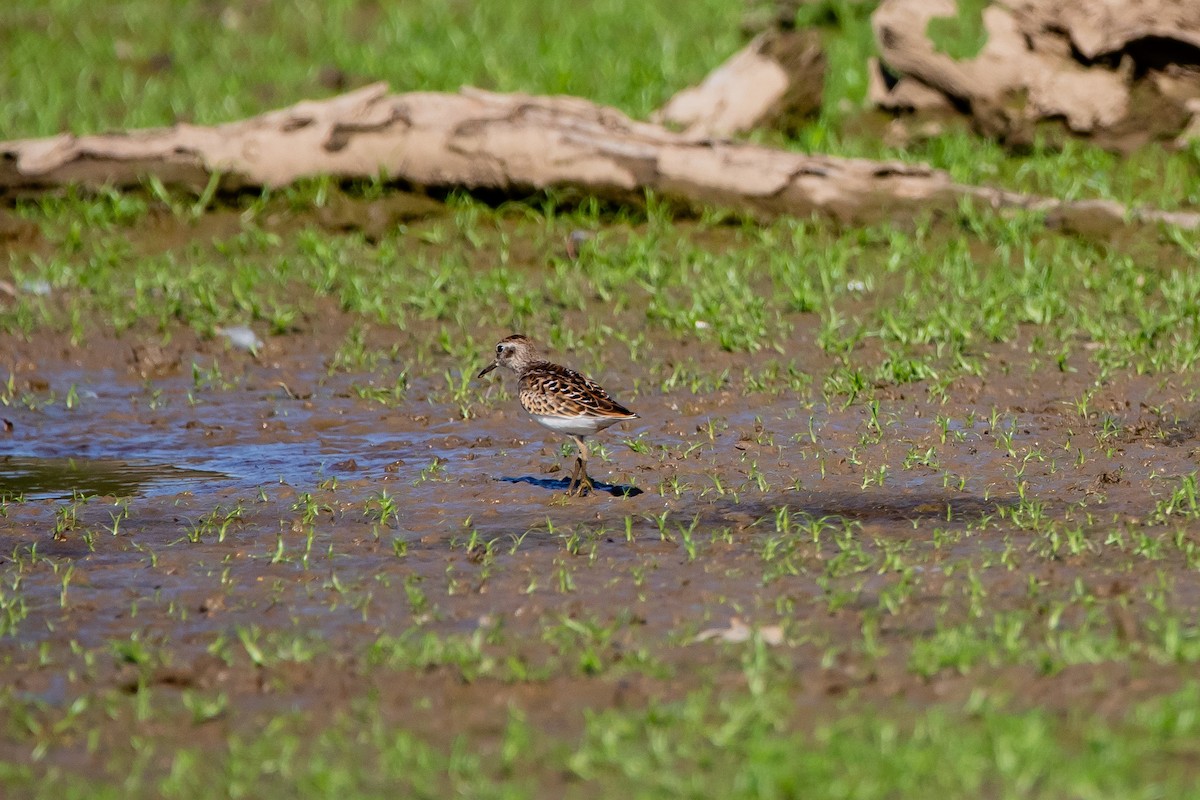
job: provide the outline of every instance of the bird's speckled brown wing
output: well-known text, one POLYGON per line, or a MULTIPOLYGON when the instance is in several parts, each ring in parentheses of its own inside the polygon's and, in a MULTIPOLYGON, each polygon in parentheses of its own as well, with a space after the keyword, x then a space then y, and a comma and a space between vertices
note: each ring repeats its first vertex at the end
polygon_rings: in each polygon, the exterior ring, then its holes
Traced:
POLYGON ((529 413, 541 416, 590 417, 621 419, 631 419, 639 416, 611 398, 603 388, 583 375, 569 368, 547 362, 531 366, 522 373, 519 383, 519 398, 522 405, 529 413))

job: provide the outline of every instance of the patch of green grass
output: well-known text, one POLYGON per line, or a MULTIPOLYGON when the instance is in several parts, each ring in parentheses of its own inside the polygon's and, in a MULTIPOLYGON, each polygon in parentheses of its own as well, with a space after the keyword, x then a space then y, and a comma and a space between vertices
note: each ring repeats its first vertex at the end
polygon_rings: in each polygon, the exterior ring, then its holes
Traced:
POLYGON ((710 0, 681 7, 664 2, 636 3, 609 0, 571 9, 543 0, 503 4, 448 4, 432 1, 377 5, 344 0, 263 3, 214 9, 132 0, 110 10, 75 0, 16 0, 6 6, 0 36, 0 138, 164 125, 179 120, 208 124, 235 119, 308 98, 331 95, 342 80, 352 86, 386 80, 394 91, 434 90, 455 91, 464 83, 500 91, 575 94, 622 107, 639 116, 662 104, 675 90, 694 82, 736 49, 738 5, 710 0))
POLYGON ((986 43, 987 35, 983 26, 982 13, 989 4, 988 0, 956 0, 958 15, 951 17, 932 17, 928 23, 927 34, 937 50, 957 60, 971 59, 978 55, 986 43))
MULTIPOLYGON (((23 292, 0 310, 0 330, 25 338, 47 331, 65 333, 77 346, 96 333, 170 336, 181 325, 206 340, 224 326, 247 325, 271 338, 309 329, 334 306, 347 324, 340 344, 325 362, 330 374, 366 369, 392 371, 354 389, 364 401, 398 404, 414 393, 453 403, 469 418, 490 386, 466 379, 493 336, 512 330, 528 331, 557 351, 603 360, 617 346, 637 362, 649 332, 737 353, 761 354, 753 369, 739 371, 755 392, 821 391, 827 399, 849 403, 870 398, 876 386, 920 384, 940 393, 961 375, 984 375, 991 367, 982 352, 1032 329, 1047 364, 1066 371, 1081 356, 1108 375, 1116 369, 1156 374, 1186 371, 1200 358, 1200 285, 1192 269, 1200 256, 1178 232, 1144 233, 1122 249, 1044 230, 1037 213, 997 217, 965 204, 952 220, 840 230, 829 223, 783 220, 762 228, 706 223, 672 226, 655 217, 611 226, 573 263, 556 253, 569 230, 598 224, 588 210, 541 216, 529 207, 493 209, 460 196, 450 218, 396 227, 371 244, 357 234, 331 234, 308 222, 286 238, 264 227, 277 203, 308 190, 300 186, 260 208, 249 200, 232 233, 150 252, 129 233, 141 206, 104 195, 22 205, 20 212, 46 230, 55 255, 9 258, 13 284, 45 288, 23 292), (827 359, 818 366, 796 369, 797 340, 816 343, 827 359), (72 240, 69 208, 99 230, 85 239, 72 240)), ((661 384, 708 390, 729 380, 725 368, 709 375, 676 361, 661 384)), ((230 355, 195 364, 196 391, 237 387, 237 374, 227 374, 230 355)), ((6 403, 71 405, 70 396, 40 397, 14 386, 0 394, 6 403)), ((593 372, 604 363, 586 360, 575 365, 593 372)))
MULTIPOLYGON (((1186 722, 1180 729, 1161 722, 1165 711, 1173 720, 1187 720, 1157 702, 1136 714, 1132 723, 1112 729, 1100 720, 1066 726, 1041 712, 1010 713, 983 706, 970 716, 939 710, 924 712, 905 724, 872 715, 853 715, 820 729, 813 737, 780 735, 779 713, 768 706, 769 700, 782 700, 768 695, 755 700, 695 696, 676 706, 654 709, 643 717, 607 713, 593 722, 583 747, 572 755, 572 767, 585 777, 637 789, 642 796, 782 797, 786 796, 883 798, 928 797, 931 791, 951 796, 1048 797, 1117 794, 1124 796, 1156 797, 1169 787, 1181 789, 1196 779, 1157 747, 1184 744, 1194 733, 1186 722), (1161 758, 1150 771, 1141 758, 1161 758), (1143 739, 1150 727, 1158 735, 1143 739), (1077 729, 1065 737, 1067 727, 1077 729)), ((1177 698, 1194 708, 1196 693, 1190 690, 1177 698)))
POLYGON ((877 53, 869 17, 877 4, 874 0, 821 0, 816 2, 798 4, 796 27, 819 29, 826 49, 827 69, 820 119, 801 137, 805 147, 817 150, 836 149, 841 138, 837 131, 841 122, 851 117, 863 106, 867 96, 867 59, 877 53))
POLYGON ((110 762, 108 776, 83 780, 69 772, 7 761, 0 768, 6 787, 26 797, 157 797, 195 800, 229 796, 279 797, 378 796, 399 792, 408 797, 464 796, 490 798, 527 798, 555 792, 563 796, 711 797, 924 798, 932 792, 951 797, 980 796, 1035 798, 1122 796, 1138 799, 1190 795, 1199 777, 1186 758, 1199 732, 1200 694, 1194 686, 1142 704, 1116 722, 1081 711, 1062 718, 1039 710, 1012 710, 981 693, 967 707, 940 706, 900 719, 877 712, 851 712, 806 734, 791 730, 792 704, 772 686, 723 693, 695 692, 676 702, 650 702, 645 709, 605 711, 588 717, 581 735, 565 740, 535 726, 521 709, 510 709, 489 734, 467 733, 445 746, 394 720, 374 702, 337 714, 322 732, 310 736, 301 715, 280 716, 255 732, 236 733, 218 756, 188 746, 168 748, 140 734, 110 762), (148 767, 161 760, 169 766, 161 775, 148 767))

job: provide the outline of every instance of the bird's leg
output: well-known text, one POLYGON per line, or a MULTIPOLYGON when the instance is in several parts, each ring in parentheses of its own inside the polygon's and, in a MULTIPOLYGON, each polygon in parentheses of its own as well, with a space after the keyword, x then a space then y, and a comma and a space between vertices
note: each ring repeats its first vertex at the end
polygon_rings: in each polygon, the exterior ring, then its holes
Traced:
POLYGON ((581 462, 577 455, 566 492, 568 496, 572 495, 579 481, 580 466, 581 462))
MULTIPOLYGON (((594 489, 593 483, 587 474, 586 466, 588 451, 582 436, 571 436, 578 448, 579 454, 576 461, 576 470, 577 476, 576 491, 576 495, 581 497, 594 489)), ((570 494, 570 488, 567 493, 570 494)))

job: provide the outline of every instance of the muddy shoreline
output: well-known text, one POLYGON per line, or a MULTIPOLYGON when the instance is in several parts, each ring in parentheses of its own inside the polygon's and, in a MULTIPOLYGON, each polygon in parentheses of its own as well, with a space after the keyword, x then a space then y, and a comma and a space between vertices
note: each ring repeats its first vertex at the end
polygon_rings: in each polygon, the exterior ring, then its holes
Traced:
MULTIPOLYGON (((1038 353, 1036 327, 972 351, 983 368, 930 390, 931 381, 869 385, 860 399, 822 391, 821 381, 848 358, 874 364, 889 356, 871 339, 842 355, 821 349, 817 315, 794 313, 785 347, 736 353, 646 327, 637 342, 641 358, 569 348, 555 355, 590 372, 642 417, 598 436, 591 474, 608 489, 578 500, 563 498, 569 460, 561 442, 523 416, 507 382, 470 380, 487 357, 412 346, 438 336, 436 324, 366 325, 328 298, 313 298, 308 311, 275 332, 262 319, 250 324, 263 346, 249 353, 221 334, 143 322, 117 334, 100 318, 82 320, 84 333, 49 330, 3 336, 11 428, 0 434, 0 567, 5 583, 0 645, 12 701, 45 720, 75 720, 39 743, 39 768, 100 772, 129 758, 128 736, 151 733, 179 746, 218 748, 286 710, 303 732, 369 698, 387 719, 442 747, 467 734, 493 749, 514 707, 551 741, 580 737, 588 713, 682 699, 692 691, 745 691, 747 645, 736 642, 739 625, 771 632, 775 687, 791 699, 790 725, 806 731, 849 709, 958 707, 982 689, 1014 708, 1044 708, 1067 717, 1085 709, 1117 719, 1139 701, 1185 686, 1192 674, 1186 659, 1172 656, 1162 603, 1184 616, 1199 605, 1186 544, 1197 534, 1186 490, 1198 445, 1193 376, 1101 368, 1083 345, 1056 360, 1038 353), (979 656, 937 650, 955 630, 982 630, 979 656), (1090 637, 1123 657, 1091 659, 1070 648, 1073 636, 1090 637), (140 695, 162 713, 148 724, 119 700, 140 695), (223 698, 217 712, 195 724, 196 697, 223 698), (375 356, 348 359, 348 340, 375 356), (102 724, 102 742, 81 734, 102 724)), ((217 214, 189 230, 133 240, 132 253, 170 252, 236 222, 217 214)), ((559 239, 514 224, 521 269, 540 269, 559 239)), ((13 734, 0 742, 5 758, 22 760, 31 744, 13 734)), ((44 302, 65 311, 78 300, 56 286, 44 302)), ((610 301, 594 296, 562 318, 596 313, 610 301)), ((30 259, 53 246, 30 234, 21 246, 30 259)))

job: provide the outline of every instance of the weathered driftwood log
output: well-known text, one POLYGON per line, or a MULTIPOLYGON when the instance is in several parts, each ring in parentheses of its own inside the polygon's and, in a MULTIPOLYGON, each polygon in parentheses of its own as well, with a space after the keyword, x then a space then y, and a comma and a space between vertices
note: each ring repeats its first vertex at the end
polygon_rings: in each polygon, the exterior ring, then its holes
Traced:
POLYGON ((729 137, 759 128, 771 128, 787 132, 797 129, 820 108, 826 63, 823 47, 817 32, 773 29, 762 33, 706 77, 699 85, 685 89, 673 96, 664 107, 652 115, 652 121, 678 126, 691 138, 729 137))
MULTIPOLYGON (((72 184, 129 186, 152 176, 202 187, 218 174, 223 188, 282 186, 307 177, 386 178, 416 188, 456 188, 521 195, 540 190, 573 190, 619 201, 639 201, 649 190, 664 198, 696 208, 714 206, 762 217, 818 214, 855 222, 914 213, 923 209, 953 208, 965 197, 1000 207, 1056 208, 1062 204, 1049 199, 954 183, 945 172, 921 165, 797 153, 744 143, 692 139, 581 99, 497 94, 485 92, 389 94, 382 84, 326 100, 305 103, 245 120, 213 127, 186 125, 116 134, 0 142, 0 195, 26 194, 72 184)), ((1114 203, 1105 213, 1198 227, 1200 215, 1129 212, 1114 203)))
POLYGON ((882 109, 907 110, 954 107, 970 114, 983 132, 1019 143, 1031 141, 1037 124, 1051 121, 1063 124, 1069 133, 1093 136, 1101 143, 1124 149, 1157 137, 1179 137, 1192 113, 1189 103, 1200 94, 1200 0, 997 0, 983 10, 982 23, 987 40, 974 58, 957 59, 939 49, 929 31, 931 20, 960 15, 956 0, 883 0, 871 18, 881 59, 873 63, 869 98, 882 109))

